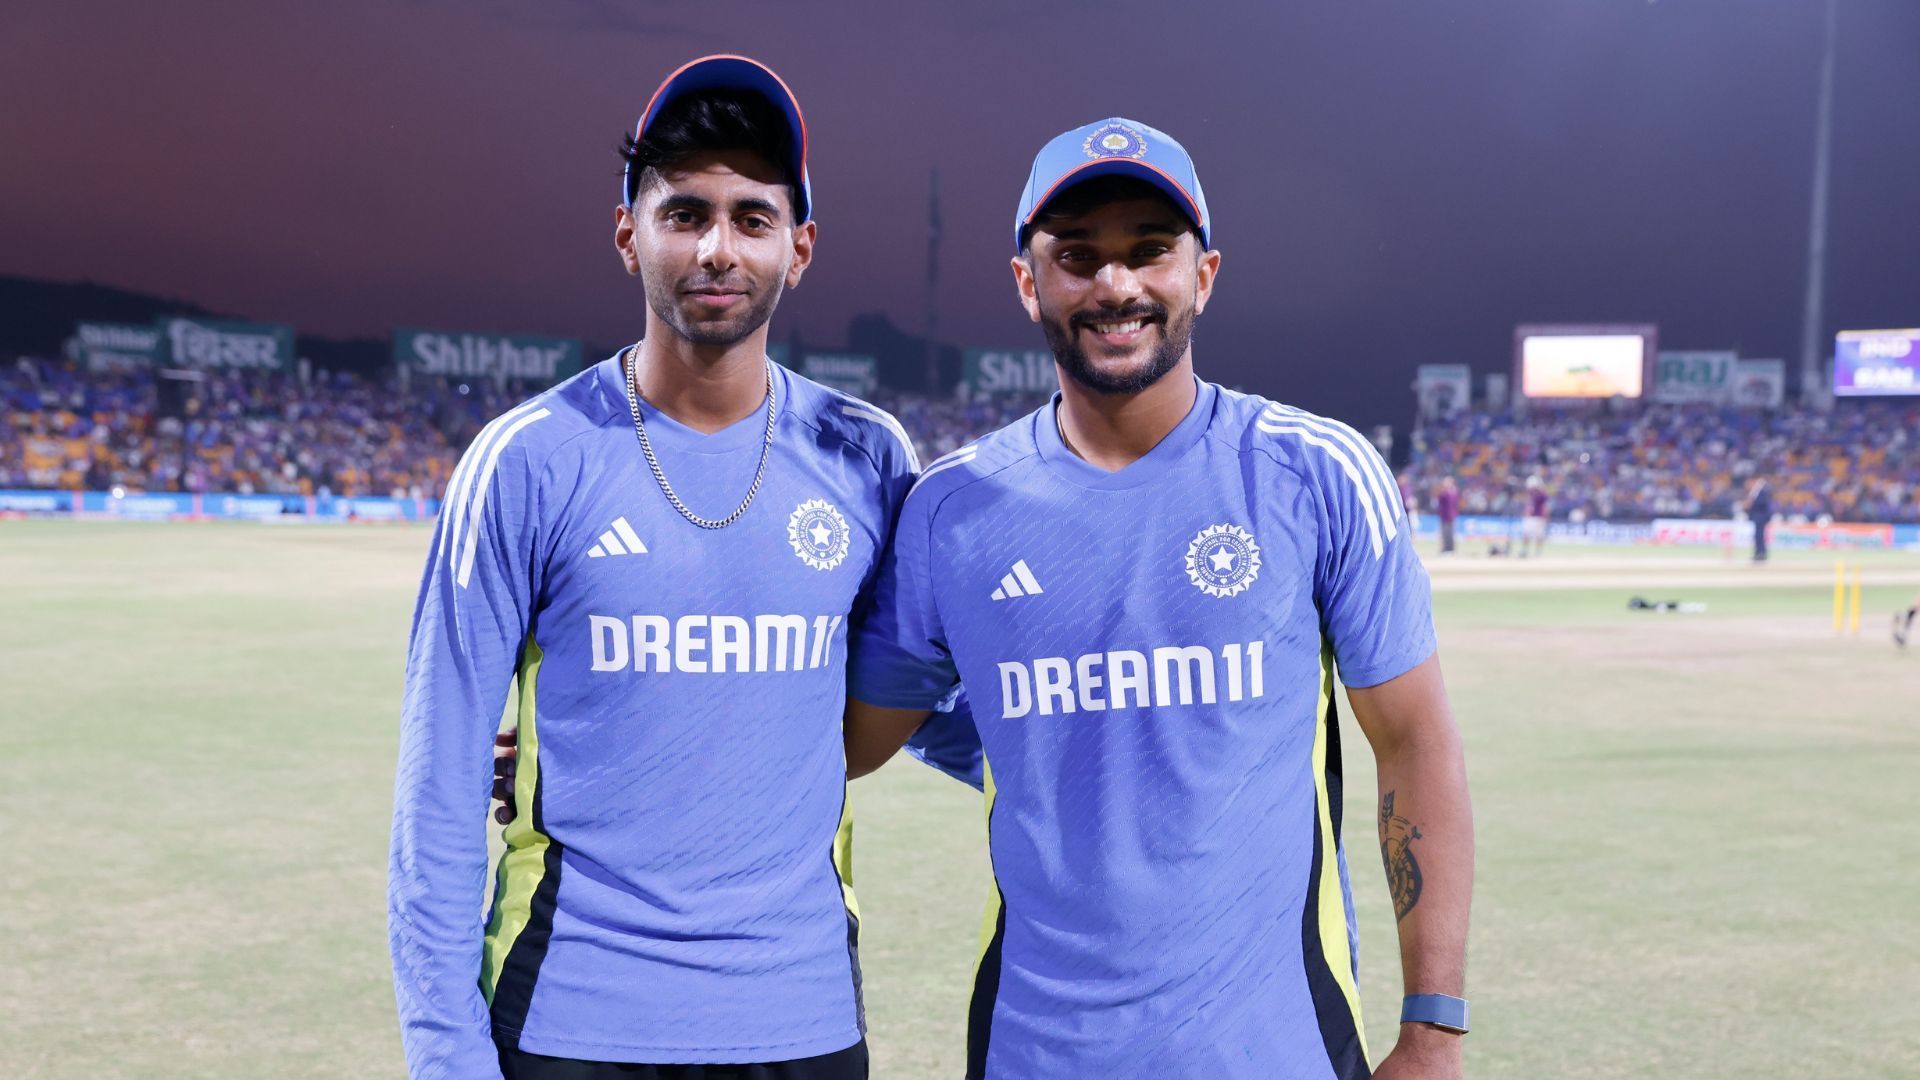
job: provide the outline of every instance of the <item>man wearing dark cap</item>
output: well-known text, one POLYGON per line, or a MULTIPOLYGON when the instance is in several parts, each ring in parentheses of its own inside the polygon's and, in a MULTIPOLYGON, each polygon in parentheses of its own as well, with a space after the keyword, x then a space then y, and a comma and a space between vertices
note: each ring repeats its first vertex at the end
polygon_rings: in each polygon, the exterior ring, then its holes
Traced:
POLYGON ((450 484, 429 553, 409 647, 389 881, 390 933, 403 1043, 415 1077, 839 1080, 867 1076, 855 906, 842 869, 845 777, 840 737, 848 618, 865 592, 918 462, 892 416, 777 367, 766 358, 767 324, 783 290, 798 286, 815 247, 803 120, 792 95, 775 73, 747 58, 720 55, 683 66, 652 97, 629 143, 613 238, 624 265, 645 287, 643 340, 494 420, 467 451, 450 484), (516 684, 518 773, 489 916, 481 920, 490 742, 511 684, 516 684))
POLYGON ((1022 304, 1048 337, 1062 390, 1041 410, 929 465, 908 496, 851 659, 848 768, 856 776, 880 765, 959 680, 965 682, 985 752, 995 903, 987 922, 969 1019, 970 1078, 1206 1077, 1215 1080, 1368 1077, 1342 841, 1337 676, 1379 763, 1378 836, 1397 915, 1406 990, 1400 1039, 1371 1076, 1458 1078, 1467 1011, 1462 991, 1473 847, 1464 762, 1437 663, 1429 591, 1391 475, 1373 447, 1346 425, 1195 378, 1191 329, 1212 296, 1221 262, 1193 162, 1169 136, 1118 117, 1062 134, 1039 151, 1016 217, 1013 274, 1022 304))

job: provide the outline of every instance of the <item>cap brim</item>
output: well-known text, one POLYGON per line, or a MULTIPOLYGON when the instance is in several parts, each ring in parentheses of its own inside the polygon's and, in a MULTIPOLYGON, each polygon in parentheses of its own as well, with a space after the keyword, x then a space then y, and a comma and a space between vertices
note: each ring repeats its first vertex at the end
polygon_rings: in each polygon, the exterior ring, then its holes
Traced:
POLYGON ((1210 247, 1209 230, 1194 196, 1174 177, 1148 162, 1127 158, 1103 158, 1086 162, 1065 173, 1038 199, 1021 224, 1022 231, 1029 227, 1050 202, 1079 184, 1104 176, 1121 175, 1142 180, 1164 192, 1189 220, 1198 232, 1203 247, 1210 247))
MULTIPOLYGON (((724 54, 694 59, 669 75, 650 100, 635 128, 636 141, 644 138, 648 126, 671 102, 690 93, 715 89, 736 89, 758 93, 781 109, 790 127, 796 156, 784 164, 797 179, 801 204, 795 208, 797 221, 804 222, 811 218, 810 187, 806 173, 807 145, 806 125, 795 96, 780 77, 764 64, 743 56, 724 54)), ((623 176, 623 200, 631 189, 631 177, 623 176)))

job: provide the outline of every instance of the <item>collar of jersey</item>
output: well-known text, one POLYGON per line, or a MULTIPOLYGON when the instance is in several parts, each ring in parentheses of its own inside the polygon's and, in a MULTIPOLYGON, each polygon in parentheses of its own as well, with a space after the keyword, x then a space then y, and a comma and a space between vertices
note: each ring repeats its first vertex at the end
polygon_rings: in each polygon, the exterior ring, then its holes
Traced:
MULTIPOLYGON (((765 401, 750 415, 710 435, 693 429, 668 416, 642 397, 639 406, 649 439, 657 451, 665 451, 677 454, 725 454, 748 448, 758 452, 766 430, 765 401)), ((631 437, 632 425, 620 359, 617 353, 606 373, 621 418, 631 437)), ((778 425, 788 410, 792 388, 785 368, 774 364, 774 385, 777 397, 776 438, 778 442, 778 425)))
POLYGON ((1199 442, 1207 427, 1215 405, 1215 386, 1196 377, 1197 395, 1189 412, 1175 428, 1145 455, 1116 472, 1109 472, 1092 465, 1077 456, 1062 442, 1055 413, 1061 399, 1058 391, 1047 405, 1034 414, 1034 436, 1041 458, 1059 476, 1083 487, 1100 490, 1114 490, 1132 488, 1158 479, 1177 464, 1189 449, 1199 442))

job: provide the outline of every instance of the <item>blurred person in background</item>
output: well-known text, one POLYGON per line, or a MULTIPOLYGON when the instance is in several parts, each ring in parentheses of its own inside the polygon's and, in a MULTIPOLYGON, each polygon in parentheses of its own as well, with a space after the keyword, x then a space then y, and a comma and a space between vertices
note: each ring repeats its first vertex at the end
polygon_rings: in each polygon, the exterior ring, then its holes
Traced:
POLYGON ((1768 530, 1773 514, 1772 497, 1766 478, 1756 477, 1749 488, 1743 508, 1753 527, 1753 543, 1752 562, 1763 563, 1768 560, 1768 530))
POLYGON ((1455 548, 1455 525, 1460 509, 1460 494, 1458 486, 1453 476, 1447 475, 1442 480, 1435 498, 1435 513, 1439 524, 1440 554, 1454 553, 1455 548))
POLYGON ((1550 498, 1541 476, 1535 474, 1528 477, 1525 483, 1525 512, 1523 518, 1520 557, 1538 556, 1543 553, 1550 516, 1550 498))

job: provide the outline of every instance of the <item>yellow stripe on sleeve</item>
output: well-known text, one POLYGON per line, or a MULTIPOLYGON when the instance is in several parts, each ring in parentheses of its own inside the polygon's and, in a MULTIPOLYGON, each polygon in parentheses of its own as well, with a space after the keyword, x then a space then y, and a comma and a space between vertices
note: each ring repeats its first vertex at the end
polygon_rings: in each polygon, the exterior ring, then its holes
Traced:
MULTIPOLYGON (((979 977, 979 972, 996 932, 1003 902, 996 878, 991 880, 992 891, 982 919, 975 962, 975 982, 979 977)), ((983 756, 983 786, 985 813, 989 827, 989 847, 991 842, 990 833, 991 816, 996 796, 996 790, 990 765, 983 756)))
POLYGON ((499 863, 497 892, 492 919, 487 929, 483 948, 482 987, 484 997, 491 1005, 499 976, 513 945, 529 921, 532 898, 544 874, 545 856, 551 838, 533 827, 533 811, 539 768, 536 698, 537 680, 543 652, 530 637, 523 652, 519 680, 517 767, 514 791, 517 814, 502 835, 508 848, 499 863))
POLYGON ((1366 1056, 1365 1032, 1349 941, 1346 912, 1339 876, 1337 852, 1337 838, 1334 834, 1327 779, 1328 728, 1334 691, 1334 661, 1330 646, 1322 645, 1320 686, 1316 708, 1316 724, 1311 766, 1316 788, 1317 817, 1322 855, 1319 868, 1319 880, 1313 883, 1322 953, 1351 1010, 1355 1029, 1360 1039, 1362 1054, 1366 1056))

